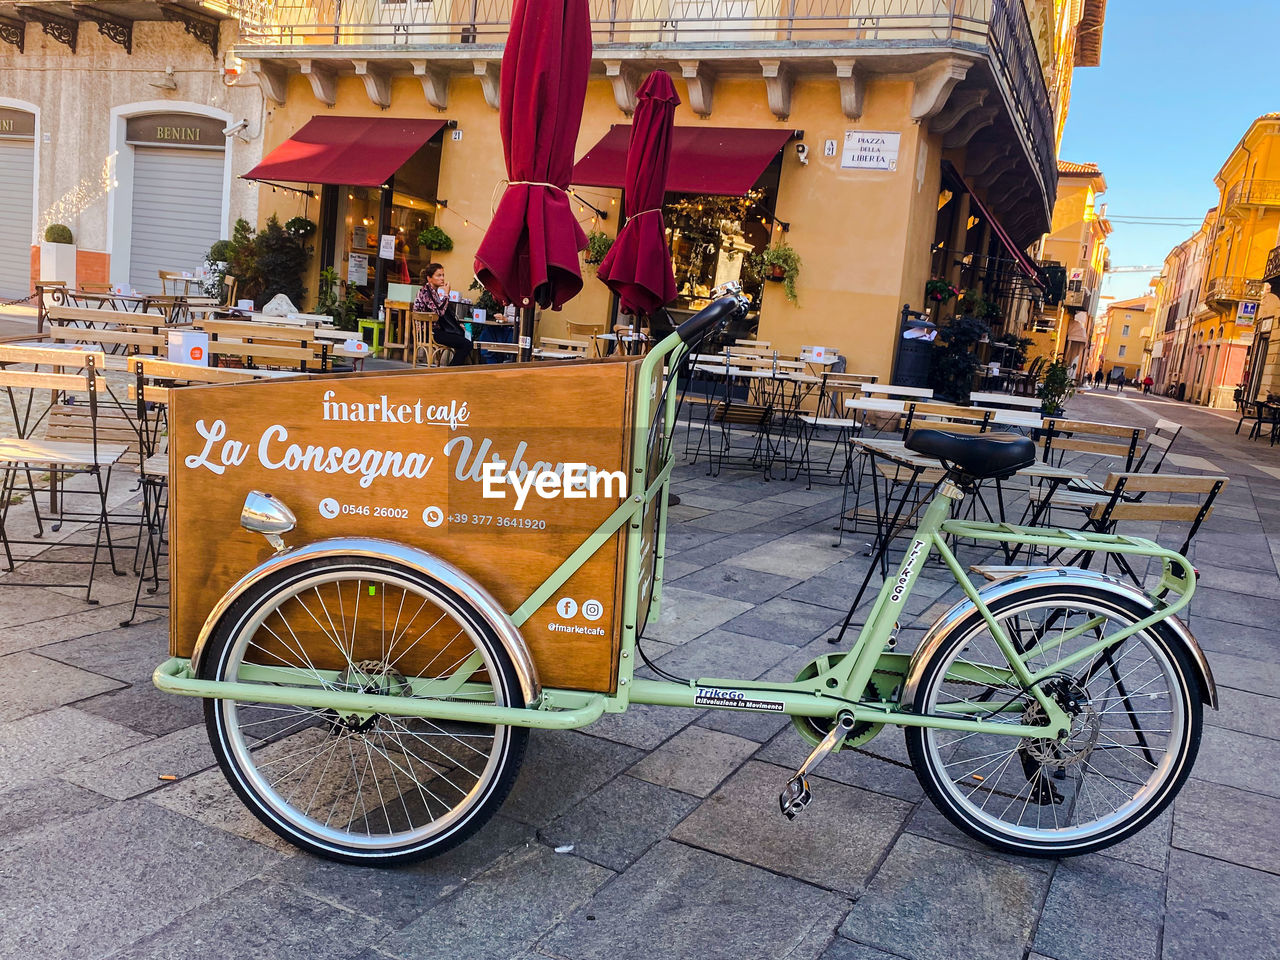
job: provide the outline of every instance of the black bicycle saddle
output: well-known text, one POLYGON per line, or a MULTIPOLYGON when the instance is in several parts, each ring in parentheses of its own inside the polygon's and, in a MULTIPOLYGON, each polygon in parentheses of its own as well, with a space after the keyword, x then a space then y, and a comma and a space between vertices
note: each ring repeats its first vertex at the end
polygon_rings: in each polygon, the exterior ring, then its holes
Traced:
POLYGON ((968 477, 975 480, 990 479, 1003 479, 1036 462, 1036 446, 1032 440, 1024 436, 1009 433, 957 434, 938 429, 917 429, 911 431, 905 441, 905 446, 914 452, 933 457, 953 465, 968 477))

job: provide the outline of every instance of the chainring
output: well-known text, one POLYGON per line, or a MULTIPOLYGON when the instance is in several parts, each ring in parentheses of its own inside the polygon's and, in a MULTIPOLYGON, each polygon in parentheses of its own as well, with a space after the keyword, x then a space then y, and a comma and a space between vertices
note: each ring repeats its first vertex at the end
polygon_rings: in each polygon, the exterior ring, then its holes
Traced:
MULTIPOLYGON (((792 716, 792 725, 807 742, 816 745, 831 731, 835 718, 792 716)), ((890 701, 902 680, 897 674, 874 672, 863 694, 864 699, 871 701, 890 701)), ((835 667, 848 654, 841 652, 822 655, 803 667, 795 678, 796 682, 811 680, 835 667)), ((872 740, 883 728, 884 724, 858 721, 842 742, 842 747, 858 747, 872 740)))

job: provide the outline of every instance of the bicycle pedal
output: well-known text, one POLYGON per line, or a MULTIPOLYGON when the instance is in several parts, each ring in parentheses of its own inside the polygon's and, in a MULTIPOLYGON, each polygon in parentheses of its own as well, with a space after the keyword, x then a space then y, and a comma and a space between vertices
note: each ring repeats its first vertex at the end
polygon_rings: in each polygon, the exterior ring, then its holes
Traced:
POLYGON ((808 806, 812 799, 812 795, 807 778, 800 774, 788 780, 779 797, 779 803, 781 812, 787 819, 792 820, 808 806))

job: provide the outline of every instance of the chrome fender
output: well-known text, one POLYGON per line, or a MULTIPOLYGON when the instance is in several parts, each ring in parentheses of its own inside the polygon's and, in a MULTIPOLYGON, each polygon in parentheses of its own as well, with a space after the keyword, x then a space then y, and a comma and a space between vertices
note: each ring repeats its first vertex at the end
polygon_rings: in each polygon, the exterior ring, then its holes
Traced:
MULTIPOLYGON (((978 594, 986 604, 1048 585, 1066 586, 1073 582, 1087 581, 1089 585, 1135 602, 1153 613, 1157 612, 1157 601, 1130 583, 1102 573, 1085 569, 1064 567, 1036 570, 992 582, 981 589, 978 594)), ((969 614, 976 610, 976 604, 966 597, 942 614, 929 629, 910 662, 901 702, 909 704, 914 702, 924 665, 949 638, 969 614)), ((1169 615, 1162 622, 1190 656, 1199 673, 1205 703, 1218 710, 1218 696, 1212 672, 1205 654, 1184 622, 1175 615, 1169 615)))
POLYGON ((215 628, 232 604, 261 579, 304 561, 320 558, 351 555, 392 561, 438 582, 470 602, 485 624, 493 629, 514 665, 527 704, 534 704, 540 697, 541 689, 532 657, 520 632, 495 598, 473 578, 453 565, 427 552, 392 541, 369 538, 335 538, 312 543, 274 555, 248 572, 227 591, 210 612, 199 633, 191 656, 192 672, 198 676, 206 644, 215 628))

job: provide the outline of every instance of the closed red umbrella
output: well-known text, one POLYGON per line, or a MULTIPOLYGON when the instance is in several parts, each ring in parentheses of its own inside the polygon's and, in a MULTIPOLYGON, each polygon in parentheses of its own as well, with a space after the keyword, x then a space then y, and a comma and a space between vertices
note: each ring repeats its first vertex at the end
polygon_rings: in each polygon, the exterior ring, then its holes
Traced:
POLYGON ((582 288, 578 252, 586 247, 586 237, 574 215, 567 195, 591 62, 591 40, 588 0, 516 0, 502 63, 500 124, 509 181, 475 257, 477 279, 500 301, 525 309, 524 337, 531 335, 532 306, 559 308, 582 288))
POLYGON ((638 93, 627 157, 625 209, 628 219, 597 271, 597 275, 619 296, 622 313, 650 315, 676 297, 676 286, 661 208, 665 194, 670 159, 675 108, 681 102, 668 73, 654 70, 645 81, 638 93))

